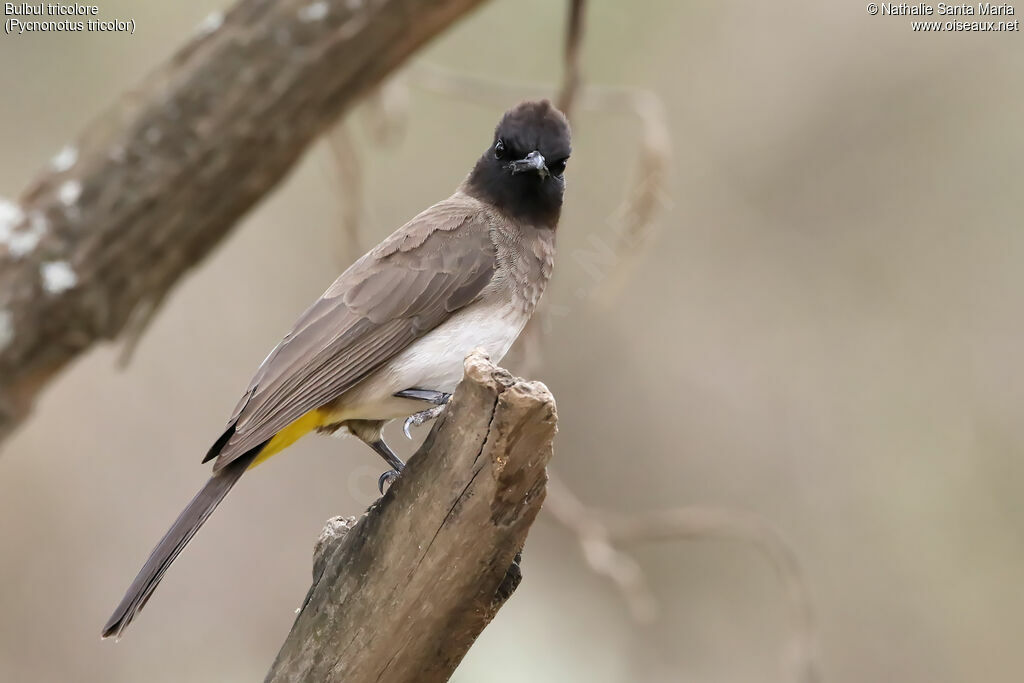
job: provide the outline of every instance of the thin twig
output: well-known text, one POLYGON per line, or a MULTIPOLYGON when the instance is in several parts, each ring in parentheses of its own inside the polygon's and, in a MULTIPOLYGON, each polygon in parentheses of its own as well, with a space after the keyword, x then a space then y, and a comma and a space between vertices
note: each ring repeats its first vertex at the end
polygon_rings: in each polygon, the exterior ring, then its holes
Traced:
POLYGON ((408 87, 401 78, 392 78, 382 84, 371 92, 364 100, 359 110, 361 122, 369 132, 374 142, 380 145, 391 146, 397 144, 407 129, 409 112, 408 87))
POLYGON ((122 333, 122 343, 120 352, 117 357, 115 364, 118 369, 122 370, 127 368, 130 364, 145 332, 160 310, 168 292, 164 291, 153 296, 141 299, 137 305, 131 312, 122 333))
POLYGON ((580 53, 583 42, 586 0, 569 0, 567 26, 563 60, 563 83, 556 101, 559 108, 565 115, 571 119, 571 113, 581 81, 580 53))
POLYGON ((627 547, 645 543, 700 539, 724 539, 738 541, 757 549, 774 567, 784 586, 792 611, 793 624, 790 649, 787 656, 797 681, 808 683, 820 680, 816 642, 816 628, 811 600, 796 553, 778 530, 757 515, 741 510, 729 508, 688 506, 684 508, 645 512, 632 515, 605 515, 608 540, 614 545, 627 547))
POLYGON ((591 508, 584 505, 549 467, 548 499, 542 511, 550 514, 558 523, 576 536, 585 560, 592 571, 609 579, 619 590, 625 600, 633 618, 640 623, 649 623, 658 616, 657 602, 638 563, 632 558, 615 548, 610 539, 607 527, 591 508))
POLYGON ((544 509, 560 524, 576 536, 586 562, 594 572, 609 578, 619 589, 637 621, 650 621, 656 614, 656 602, 639 565, 623 549, 643 543, 715 538, 738 541, 756 548, 772 563, 784 585, 793 614, 792 636, 785 656, 787 668, 793 671, 794 680, 804 683, 813 683, 820 680, 816 642, 816 629, 811 601, 796 554, 779 532, 758 516, 740 510, 712 507, 688 507, 626 515, 610 513, 585 506, 557 477, 549 473, 549 499, 544 509))
MULTIPOLYGON (((363 250, 361 236, 365 207, 364 168, 352 135, 352 128, 355 124, 351 116, 338 122, 327 135, 327 142, 336 166, 340 213, 340 233, 344 241, 343 247, 338 248, 338 263, 343 266, 349 265, 363 250)), ((387 146, 396 144, 404 134, 408 123, 408 89, 400 79, 390 79, 366 95, 357 112, 360 125, 368 131, 370 139, 378 145, 387 146)))
POLYGON ((361 254, 360 226, 364 200, 362 163, 351 135, 349 118, 338 122, 326 136, 338 177, 337 183, 341 230, 341 234, 345 237, 345 242, 338 259, 344 263, 351 262, 361 254))

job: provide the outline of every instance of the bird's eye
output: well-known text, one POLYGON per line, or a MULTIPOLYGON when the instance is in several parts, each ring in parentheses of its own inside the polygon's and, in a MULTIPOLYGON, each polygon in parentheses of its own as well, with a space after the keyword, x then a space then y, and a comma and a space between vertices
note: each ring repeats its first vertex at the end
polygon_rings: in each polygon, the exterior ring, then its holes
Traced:
POLYGON ((555 176, 561 176, 565 170, 568 157, 556 161, 549 165, 549 169, 551 173, 555 176))
POLYGON ((503 159, 505 155, 505 145, 503 140, 498 139, 494 146, 494 155, 496 159, 503 159))

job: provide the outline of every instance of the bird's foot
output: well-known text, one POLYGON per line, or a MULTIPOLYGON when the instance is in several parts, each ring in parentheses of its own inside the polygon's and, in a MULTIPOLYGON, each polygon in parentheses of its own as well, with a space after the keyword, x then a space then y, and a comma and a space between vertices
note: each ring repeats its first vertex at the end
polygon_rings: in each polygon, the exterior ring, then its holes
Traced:
POLYGON ((412 427, 421 425, 428 421, 435 419, 444 411, 446 405, 442 404, 414 414, 407 418, 404 423, 403 428, 404 433, 410 440, 413 438, 410 431, 412 427))
POLYGON ((388 470, 381 475, 378 481, 378 487, 382 496, 385 492, 387 486, 388 489, 399 476, 401 472, 394 470, 388 470))
POLYGON ((407 418, 403 426, 403 430, 408 439, 412 439, 411 428, 415 426, 419 426, 438 417, 443 411, 451 397, 450 393, 424 389, 412 388, 395 393, 396 397, 418 400, 434 404, 434 407, 418 412, 407 418))

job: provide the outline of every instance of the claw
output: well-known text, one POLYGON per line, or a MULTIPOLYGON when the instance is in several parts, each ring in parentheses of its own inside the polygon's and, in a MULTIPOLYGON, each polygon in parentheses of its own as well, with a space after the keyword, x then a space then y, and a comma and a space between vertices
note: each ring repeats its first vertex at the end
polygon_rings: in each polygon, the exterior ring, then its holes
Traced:
POLYGON ((398 478, 399 472, 395 470, 388 470, 381 475, 378 481, 378 488, 382 496, 385 492, 385 484, 390 488, 391 484, 398 478))
POLYGON ((403 426, 403 431, 408 438, 413 439, 410 430, 412 426, 419 426, 430 420, 434 419, 442 413, 446 405, 442 403, 426 410, 414 414, 407 418, 403 426))

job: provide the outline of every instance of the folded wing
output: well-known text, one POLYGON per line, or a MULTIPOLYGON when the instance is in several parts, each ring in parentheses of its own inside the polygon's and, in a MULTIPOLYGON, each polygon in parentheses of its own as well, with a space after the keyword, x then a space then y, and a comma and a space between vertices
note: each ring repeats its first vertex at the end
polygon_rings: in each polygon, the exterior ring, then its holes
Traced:
POLYGON ((417 339, 442 323, 453 313, 477 298, 490 282, 495 272, 495 250, 489 234, 487 217, 478 201, 457 195, 424 211, 347 269, 306 312, 262 364, 235 411, 224 434, 214 445, 203 462, 216 457, 215 472, 266 440, 304 414, 331 401, 360 382, 417 339))

